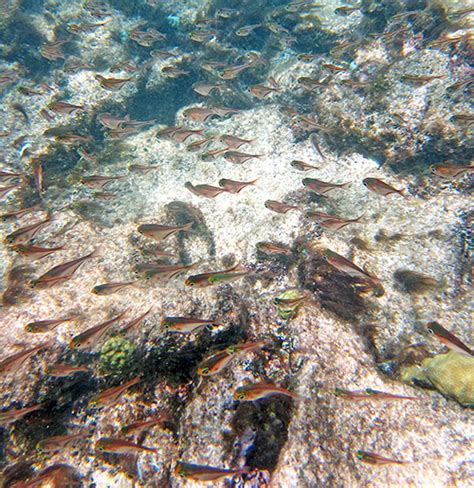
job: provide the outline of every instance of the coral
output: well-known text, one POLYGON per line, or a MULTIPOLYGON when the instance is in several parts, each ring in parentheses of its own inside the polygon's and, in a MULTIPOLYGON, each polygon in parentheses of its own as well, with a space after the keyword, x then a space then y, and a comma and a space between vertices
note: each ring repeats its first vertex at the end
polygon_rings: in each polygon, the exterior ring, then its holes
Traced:
POLYGON ((100 367, 103 372, 110 374, 119 375, 131 370, 134 366, 134 361, 136 353, 136 347, 131 341, 121 336, 115 336, 106 341, 100 352, 100 367))
POLYGON ((401 378, 403 382, 417 384, 419 385, 428 382, 442 394, 454 399, 464 406, 474 407, 474 358, 469 356, 452 351, 448 353, 436 355, 435 357, 423 360, 420 366, 412 366, 402 370, 401 378))

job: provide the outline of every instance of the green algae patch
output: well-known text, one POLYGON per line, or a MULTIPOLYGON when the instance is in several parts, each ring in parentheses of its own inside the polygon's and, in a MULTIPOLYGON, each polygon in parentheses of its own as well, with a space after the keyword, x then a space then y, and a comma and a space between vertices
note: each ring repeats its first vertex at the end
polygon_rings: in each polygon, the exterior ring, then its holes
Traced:
POLYGON ((420 366, 411 366, 402 370, 401 380, 406 383, 421 383, 428 382, 442 394, 454 399, 464 406, 474 406, 474 358, 452 351, 446 354, 439 354, 432 358, 428 358, 423 361, 420 366))
POLYGON ((136 349, 134 344, 122 336, 117 336, 109 339, 103 346, 100 353, 100 367, 102 371, 108 374, 121 374, 130 370, 133 368, 136 349))

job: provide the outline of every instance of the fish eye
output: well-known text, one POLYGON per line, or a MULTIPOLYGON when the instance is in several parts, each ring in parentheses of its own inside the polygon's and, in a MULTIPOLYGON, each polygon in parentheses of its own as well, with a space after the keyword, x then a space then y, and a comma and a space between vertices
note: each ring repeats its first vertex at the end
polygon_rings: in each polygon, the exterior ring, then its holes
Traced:
POLYGON ((431 328, 427 328, 428 333, 433 334, 434 334, 434 330, 431 328))
POLYGON ((325 255, 323 255, 322 258, 323 260, 328 261, 328 257, 325 255))
POLYGON ((104 451, 104 447, 103 446, 99 446, 98 449, 99 451, 103 452, 104 451))
POLYGON ((26 327, 27 332, 32 332, 33 330, 33 326, 30 325, 26 327))
POLYGON ((360 450, 358 450, 356 454, 357 458, 362 459, 364 458, 364 455, 362 451, 360 450))
POLYGON ((245 393, 239 393, 238 395, 238 399, 240 400, 244 400, 246 396, 245 393))
POLYGON ((209 373, 209 369, 210 368, 206 367, 201 370, 201 374, 205 375, 209 373))
POLYGON ((32 288, 35 288, 37 286, 37 282, 35 281, 30 281, 29 285, 31 289, 32 288))

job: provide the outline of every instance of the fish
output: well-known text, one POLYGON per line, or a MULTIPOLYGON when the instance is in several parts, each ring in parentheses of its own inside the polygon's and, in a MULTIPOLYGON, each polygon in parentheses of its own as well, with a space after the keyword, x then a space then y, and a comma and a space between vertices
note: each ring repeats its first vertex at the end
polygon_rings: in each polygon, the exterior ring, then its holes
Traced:
POLYGON ((55 140, 62 143, 67 144, 84 143, 88 142, 92 142, 93 140, 92 136, 73 133, 71 132, 65 132, 63 133, 59 133, 54 136, 55 140))
POLYGON ((264 155, 252 154, 243 153, 235 151, 226 151, 223 156, 226 160, 231 162, 235 164, 242 164, 251 159, 256 158, 260 158, 264 157, 264 155))
POLYGON ((334 393, 337 397, 340 397, 345 399, 357 401, 362 400, 380 400, 384 401, 407 400, 419 400, 420 398, 416 397, 399 395, 380 391, 369 388, 363 390, 355 391, 351 391, 339 388, 335 388, 334 393))
POLYGON ((144 445, 139 445, 124 439, 113 438, 109 438, 103 437, 98 440, 95 445, 96 451, 109 453, 116 454, 129 454, 136 453, 144 451, 149 452, 156 453, 158 449, 142 446, 144 445))
POLYGON ((334 12, 339 15, 346 16, 347 16, 355 12, 360 10, 360 7, 345 6, 341 6, 341 7, 336 8, 334 12))
POLYGON ((189 181, 184 184, 184 187, 190 191, 197 196, 208 198, 214 198, 220 194, 229 191, 224 188, 205 184, 194 185, 189 181))
POLYGON ((95 78, 99 83, 101 87, 107 90, 116 92, 120 90, 125 84, 133 80, 133 78, 106 78, 99 74, 95 74, 95 78))
POLYGON ((197 93, 203 96, 207 97, 211 95, 215 91, 220 93, 224 85, 221 83, 196 82, 195 82, 192 86, 192 89, 197 93))
POLYGON ((183 143, 190 137, 194 135, 198 135, 203 136, 203 129, 188 129, 184 127, 178 126, 173 127, 168 127, 157 132, 157 137, 169 140, 171 141, 183 143))
POLYGON ((164 422, 168 421, 168 415, 162 414, 155 418, 150 420, 138 421, 123 427, 120 432, 124 435, 137 435, 153 427, 158 425, 162 426, 164 422))
POLYGON ((151 47, 155 42, 166 39, 167 37, 166 35, 158 31, 153 28, 151 28, 144 31, 140 31, 142 30, 136 29, 132 30, 129 34, 129 38, 134 41, 138 44, 143 47, 151 47))
POLYGON ((250 144, 255 141, 252 139, 245 139, 241 138, 231 135, 225 134, 220 137, 219 140, 221 143, 225 144, 229 147, 227 148, 237 149, 241 147, 242 145, 246 144, 250 144))
POLYGON ((316 169, 319 169, 319 167, 312 165, 309 164, 303 161, 297 160, 293 160, 290 164, 292 167, 300 171, 304 171, 304 172, 316 169))
POLYGON ((379 179, 375 178, 365 178, 362 183, 371 191, 375 193, 383 196, 387 196, 391 194, 396 193, 404 197, 405 198, 409 198, 402 192, 405 190, 400 190, 396 189, 379 179))
POLYGON ((83 111, 85 110, 84 106, 80 105, 71 104, 67 102, 59 101, 55 101, 57 102, 52 102, 47 105, 47 108, 52 111, 59 114, 64 114, 69 115, 77 111, 83 111))
POLYGON ((69 41, 68 40, 58 41, 54 41, 48 42, 39 47, 39 51, 41 56, 48 60, 53 61, 60 59, 64 59, 65 57, 64 53, 61 50, 62 45, 69 41))
POLYGON ((413 83, 411 84, 420 85, 424 85, 432 81, 438 79, 442 79, 446 77, 443 75, 434 75, 430 76, 424 75, 423 76, 417 75, 403 75, 401 79, 404 82, 413 83))
POLYGON ((19 184, 13 184, 6 187, 0 187, 0 198, 2 198, 12 191, 17 189, 21 188, 21 185, 19 184))
POLYGON ((356 454, 357 458, 362 461, 369 464, 376 465, 384 465, 395 464, 399 465, 408 464, 408 461, 406 461, 390 458, 384 457, 378 454, 361 450, 358 450, 356 454))
POLYGON ((350 183, 346 183, 338 184, 326 182, 313 178, 304 178, 302 181, 303 185, 308 188, 312 191, 320 195, 323 195, 332 190, 339 188, 343 188, 347 187, 350 183))
POLYGON ((180 69, 174 66, 165 66, 167 67, 163 67, 161 71, 165 74, 165 76, 172 79, 177 78, 181 76, 185 76, 190 74, 190 72, 185 70, 180 69))
POLYGON ((65 263, 63 263, 52 268, 38 278, 30 282, 30 286, 33 288, 50 288, 57 284, 62 283, 72 278, 81 265, 88 260, 98 256, 98 249, 89 254, 65 263))
POLYGON ((239 193, 242 189, 248 186, 255 185, 255 183, 259 180, 257 179, 246 182, 237 181, 223 178, 219 180, 218 184, 228 192, 231 193, 235 194, 239 193))
POLYGON ((240 401, 254 401, 266 398, 273 395, 285 395, 297 400, 301 400, 305 398, 284 388, 268 383, 260 382, 237 388, 233 395, 233 399, 240 401))
POLYGON ((218 321, 210 319, 211 320, 188 317, 168 317, 163 318, 161 322, 161 326, 167 331, 183 333, 191 333, 195 331, 204 327, 210 328, 217 327, 221 325, 218 321))
POLYGON ((198 365, 197 372, 198 376, 210 376, 216 374, 220 372, 229 365, 231 361, 235 358, 235 355, 229 353, 225 350, 218 352, 209 357, 205 359, 198 365))
POLYGON ((70 375, 75 373, 82 372, 89 373, 90 369, 85 366, 75 366, 67 364, 62 363, 58 363, 48 367, 46 371, 47 374, 54 377, 66 377, 70 375))
POLYGON ((313 0, 292 0, 283 8, 288 12, 292 13, 297 12, 301 9, 308 7, 313 8, 320 8, 324 6, 322 5, 312 4, 313 0))
POLYGON ((267 200, 264 204, 266 208, 267 208, 277 213, 284 214, 291 210, 298 210, 300 209, 296 206, 291 205, 272 200, 267 200))
POLYGON ((254 25, 249 25, 241 27, 235 31, 235 35, 239 37, 246 37, 256 29, 262 26, 262 24, 252 24, 254 25))
POLYGON ((93 192, 92 196, 97 199, 107 201, 115 199, 119 197, 115 194, 109 192, 105 192, 95 191, 97 192, 93 192))
POLYGON ((215 17, 219 19, 228 19, 235 16, 240 15, 240 11, 238 9, 232 8, 221 8, 216 11, 215 17))
POLYGON ((318 80, 313 78, 307 77, 301 77, 297 79, 297 81, 302 87, 310 91, 313 91, 319 88, 325 88, 328 86, 330 79, 326 78, 322 80, 318 80))
POLYGON ((113 282, 97 285, 91 290, 91 293, 102 296, 108 296, 113 294, 129 286, 135 285, 136 281, 129 281, 127 282, 113 282))
POLYGON ((113 325, 124 316, 129 311, 125 309, 125 311, 116 316, 81 333, 72 338, 69 344, 70 348, 75 350, 82 349, 90 348, 94 347, 113 325))
POLYGON ((188 277, 185 281, 185 285, 193 287, 196 286, 200 288, 215 285, 215 284, 228 283, 249 275, 252 272, 241 269, 240 263, 236 265, 229 269, 222 271, 203 273, 196 275, 188 277))
POLYGON ((72 434, 53 436, 47 438, 42 440, 37 443, 36 448, 39 452, 43 454, 47 453, 52 454, 63 451, 69 447, 74 444, 79 440, 83 438, 89 434, 81 433, 76 434, 72 434))
POLYGON ((111 130, 116 129, 123 127, 126 123, 130 121, 130 117, 127 115, 123 117, 116 116, 107 112, 98 115, 97 120, 103 127, 111 130))
POLYGON ((212 140, 212 138, 203 138, 205 139, 195 141, 187 145, 186 149, 191 152, 195 152, 205 148, 212 140))
POLYGON ((90 188, 95 189, 103 189, 105 186, 114 181, 119 180, 126 178, 126 176, 112 176, 94 175, 89 176, 85 176, 81 177, 80 182, 90 188))
POLYGON ((209 162, 215 160, 217 156, 221 154, 226 152, 229 148, 225 148, 221 149, 216 149, 208 152, 201 155, 200 158, 203 161, 209 162))
POLYGON ((183 116, 190 119, 194 121, 205 122, 212 117, 217 115, 214 109, 203 107, 192 107, 183 111, 183 116))
POLYGON ((323 63, 321 66, 326 69, 330 70, 330 71, 335 73, 338 72, 343 72, 348 71, 348 68, 343 66, 337 65, 330 63, 323 63))
POLYGON ((317 135, 313 133, 311 134, 310 134, 309 138, 311 145, 316 153, 320 156, 323 161, 326 161, 326 159, 323 153, 322 152, 318 142, 317 135))
POLYGON ((31 207, 25 208, 14 211, 11 211, 4 214, 0 215, 0 221, 7 221, 20 218, 23 216, 36 211, 39 210, 39 206, 33 206, 31 207))
POLYGON ((21 419, 29 413, 37 411, 42 409, 42 405, 35 405, 20 409, 13 409, 5 411, 0 411, 0 425, 8 425, 13 423, 21 419))
POLYGON ((138 329, 138 328, 144 319, 151 313, 152 309, 152 307, 145 312, 139 316, 134 319, 130 321, 121 329, 121 333, 123 334, 129 331, 134 329, 138 329))
POLYGON ((148 279, 157 278, 158 280, 167 281, 186 271, 193 269, 198 266, 199 263, 193 263, 189 265, 164 265, 158 264, 153 263, 152 266, 138 265, 137 268, 138 272, 144 272, 146 278, 148 279))
POLYGON ((248 69, 253 66, 253 63, 245 63, 245 64, 234 66, 227 67, 222 70, 219 74, 219 78, 226 80, 230 80, 234 79, 241 73, 245 70, 248 69))
POLYGON ((49 248, 40 247, 40 246, 20 244, 16 244, 11 248, 23 257, 28 259, 29 261, 33 261, 41 259, 55 252, 63 250, 64 246, 49 248))
POLYGON ((17 372, 29 358, 33 356, 37 352, 52 345, 50 341, 39 345, 19 352, 8 357, 0 362, 0 377, 3 377, 9 374, 17 372))
POLYGON ((158 241, 162 241, 168 237, 182 231, 183 232, 188 232, 192 227, 194 223, 190 222, 179 226, 172 226, 156 224, 143 224, 138 227, 137 231, 144 236, 152 238, 158 241))
POLYGON ((455 178, 465 173, 470 173, 474 172, 474 165, 465 165, 467 166, 445 163, 443 164, 430 165, 430 171, 435 175, 446 179, 450 179, 455 178))
POLYGON ((179 477, 197 481, 217 481, 224 478, 237 476, 249 472, 249 468, 247 467, 236 469, 224 469, 201 465, 186 463, 178 461, 174 470, 174 474, 179 477))
POLYGON ((0 170, 0 182, 5 183, 10 183, 20 178, 24 177, 24 173, 16 173, 8 171, 2 170, 0 170))
POLYGON ((273 302, 277 307, 284 308, 291 308, 298 307, 310 298, 306 295, 302 295, 294 298, 282 298, 278 297, 274 298, 273 302))
POLYGON ((100 408, 105 406, 109 406, 115 404, 124 393, 127 389, 141 382, 142 380, 138 375, 127 382, 117 386, 109 388, 100 392, 91 399, 88 404, 89 407, 100 408))
POLYGON ((328 230, 337 231, 346 226, 352 223, 359 223, 363 215, 355 219, 347 219, 334 215, 326 214, 322 212, 307 212, 306 216, 313 219, 317 221, 319 226, 328 230))
POLYGON ((12 108, 19 112, 22 116, 26 124, 26 125, 30 126, 30 120, 28 115, 24 106, 18 103, 14 103, 12 106, 12 108))
POLYGON ((461 354, 469 356, 474 356, 474 351, 471 349, 458 338, 453 334, 447 330, 437 322, 433 321, 426 324, 426 328, 429 333, 433 335, 442 343, 450 349, 461 354))
POLYGON ((242 112, 242 110, 240 109, 231 108, 222 106, 216 106, 212 108, 215 114, 221 117, 226 117, 227 115, 236 114, 242 112))
POLYGON ((261 100, 265 98, 270 95, 270 94, 275 92, 279 92, 280 90, 275 81, 270 84, 273 86, 267 86, 260 84, 253 85, 248 88, 248 92, 252 95, 261 100))
POLYGON ((97 161, 97 156, 91 154, 87 152, 84 148, 80 147, 76 149, 76 151, 82 159, 84 159, 87 161, 94 163, 97 161))
POLYGON ((379 279, 374 276, 369 274, 344 257, 328 249, 326 249, 323 254, 323 259, 339 271, 362 281, 370 285, 374 292, 375 296, 379 297, 384 295, 385 291, 379 279))
POLYGON ((287 256, 291 256, 292 254, 291 250, 289 248, 271 243, 269 242, 259 242, 257 245, 258 250, 267 254, 274 255, 279 255, 283 254, 287 256))
POLYGON ((159 168, 158 166, 148 165, 135 164, 131 164, 129 165, 128 166, 128 170, 132 172, 138 172, 145 175, 151 172, 152 171, 158 170, 159 168))
POLYGON ((200 43, 206 43, 216 39, 217 32, 215 31, 200 29, 201 30, 196 30, 189 33, 189 38, 194 41, 200 43))
POLYGON ((33 175, 35 186, 38 192, 38 194, 41 199, 41 195, 43 190, 43 185, 42 166, 41 161, 37 158, 32 158, 31 161, 31 166, 33 170, 33 175))
POLYGON ((59 319, 51 319, 31 322, 25 325, 24 330, 29 333, 44 333, 49 332, 55 329, 59 325, 65 322, 69 322, 78 318, 78 315, 74 315, 59 319))

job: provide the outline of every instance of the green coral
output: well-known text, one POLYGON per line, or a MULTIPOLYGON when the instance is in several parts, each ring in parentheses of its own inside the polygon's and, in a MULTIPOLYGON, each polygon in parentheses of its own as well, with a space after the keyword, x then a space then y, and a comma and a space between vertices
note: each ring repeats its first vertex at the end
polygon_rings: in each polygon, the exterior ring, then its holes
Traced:
POLYGON ((420 366, 412 366, 403 370, 401 378, 403 382, 420 384, 426 381, 444 395, 454 399, 464 406, 474 406, 474 358, 466 355, 451 351, 446 354, 439 354, 432 358, 428 358, 423 361, 420 366))
POLYGON ((132 369, 133 368, 136 349, 134 344, 122 336, 116 336, 109 339, 103 346, 100 353, 100 364, 101 370, 108 374, 122 374, 132 369))

